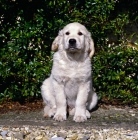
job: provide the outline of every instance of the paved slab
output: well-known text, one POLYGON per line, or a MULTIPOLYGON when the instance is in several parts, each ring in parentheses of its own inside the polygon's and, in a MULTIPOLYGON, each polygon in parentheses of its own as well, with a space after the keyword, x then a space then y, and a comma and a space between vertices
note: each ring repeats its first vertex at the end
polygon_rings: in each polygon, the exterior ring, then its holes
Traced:
POLYGON ((72 116, 69 116, 66 121, 60 122, 58 122, 54 120, 51 118, 44 118, 43 115, 43 110, 39 110, 35 112, 29 112, 25 113, 21 112, 15 113, 17 112, 8 112, 10 113, 0 115, 0 126, 20 126, 24 125, 39 126, 61 127, 68 129, 69 127, 70 129, 73 127, 83 128, 87 128, 87 127, 99 129, 104 128, 123 128, 127 130, 138 130, 138 108, 133 109, 128 107, 121 108, 117 107, 110 106, 106 106, 104 107, 100 107, 96 110, 91 113, 91 119, 89 119, 85 122, 83 123, 76 123, 71 119, 73 119, 72 116))

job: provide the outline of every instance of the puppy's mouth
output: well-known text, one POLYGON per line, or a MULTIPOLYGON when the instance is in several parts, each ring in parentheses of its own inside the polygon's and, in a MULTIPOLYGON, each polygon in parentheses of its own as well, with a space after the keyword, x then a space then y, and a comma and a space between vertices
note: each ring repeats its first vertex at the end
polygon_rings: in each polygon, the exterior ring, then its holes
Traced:
POLYGON ((76 52, 80 50, 75 46, 73 46, 69 45, 68 50, 70 52, 76 52))
POLYGON ((74 50, 78 49, 76 45, 69 45, 68 49, 70 50, 74 50))

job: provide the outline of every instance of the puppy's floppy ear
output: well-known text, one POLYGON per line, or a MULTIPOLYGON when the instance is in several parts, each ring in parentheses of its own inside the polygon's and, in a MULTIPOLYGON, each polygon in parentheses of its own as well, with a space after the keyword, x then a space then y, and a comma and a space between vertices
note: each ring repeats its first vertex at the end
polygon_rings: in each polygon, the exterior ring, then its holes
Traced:
POLYGON ((57 51, 59 47, 62 42, 63 35, 63 31, 61 31, 63 30, 59 31, 59 33, 57 37, 55 38, 52 44, 52 48, 51 46, 52 51, 57 51))
POLYGON ((87 50, 89 54, 89 57, 92 58, 92 56, 93 56, 95 51, 94 47, 94 43, 92 37, 91 39, 91 34, 89 32, 86 37, 86 42, 85 43, 87 50))
POLYGON ((93 39, 91 38, 90 37, 89 50, 89 57, 92 58, 92 56, 93 56, 95 51, 93 39))

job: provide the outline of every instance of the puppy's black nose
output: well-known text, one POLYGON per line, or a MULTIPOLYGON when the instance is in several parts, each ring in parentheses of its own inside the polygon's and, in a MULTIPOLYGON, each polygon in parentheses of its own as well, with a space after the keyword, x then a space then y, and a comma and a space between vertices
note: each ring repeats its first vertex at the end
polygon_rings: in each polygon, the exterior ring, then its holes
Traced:
POLYGON ((74 39, 70 39, 69 42, 70 45, 74 45, 76 42, 76 40, 74 39))

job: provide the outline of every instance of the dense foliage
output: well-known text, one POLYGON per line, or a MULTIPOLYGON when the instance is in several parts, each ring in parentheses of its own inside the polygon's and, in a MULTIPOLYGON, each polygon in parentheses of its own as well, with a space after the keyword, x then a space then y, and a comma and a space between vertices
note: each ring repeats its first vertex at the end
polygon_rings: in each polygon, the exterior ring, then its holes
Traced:
MULTIPOLYGON (((52 64, 52 54, 50 51, 50 47, 53 40, 56 36, 59 30, 68 23, 76 21, 85 25, 92 34, 95 43, 96 51, 93 61, 93 74, 94 86, 99 95, 100 98, 107 97, 110 99, 120 99, 127 103, 136 103, 138 95, 138 54, 137 43, 135 49, 130 48, 127 44, 128 36, 124 30, 126 26, 130 26, 134 24, 138 25, 138 16, 137 12, 138 2, 135 0, 130 1, 128 0, 122 0, 118 1, 112 0, 111 1, 105 0, 104 1, 96 0, 81 1, 75 0, 61 0, 57 1, 47 0, 42 0, 38 2, 37 0, 1 0, 0 3, 0 47, 0 99, 4 99, 6 98, 14 100, 24 100, 33 97, 40 97, 40 85, 45 78, 49 76, 52 64), (111 41, 108 37, 109 34, 114 34, 117 38, 117 42, 111 41)), ((135 35, 134 33, 129 35, 129 39, 135 35)))
POLYGON ((97 56, 94 57, 94 63, 93 67, 94 71, 93 74, 94 80, 94 84, 97 91, 99 91, 99 96, 104 96, 109 98, 107 99, 122 99, 124 103, 133 103, 137 102, 138 98, 138 51, 131 50, 133 49, 131 48, 127 48, 126 46, 120 45, 122 46, 117 46, 114 48, 108 48, 107 52, 103 51, 100 51, 97 56))

